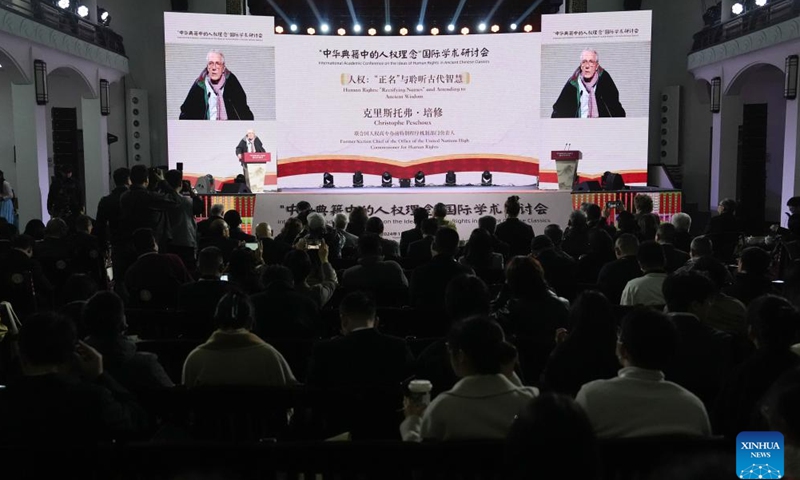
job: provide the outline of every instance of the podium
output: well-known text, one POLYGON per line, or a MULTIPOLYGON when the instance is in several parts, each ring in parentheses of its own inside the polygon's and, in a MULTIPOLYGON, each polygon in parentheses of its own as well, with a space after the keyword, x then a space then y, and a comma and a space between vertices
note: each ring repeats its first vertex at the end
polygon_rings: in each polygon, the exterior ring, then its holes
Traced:
POLYGON ((571 191, 573 187, 577 174, 578 161, 582 158, 582 152, 575 150, 557 150, 551 152, 551 159, 555 161, 558 180, 559 190, 566 190, 571 191))
POLYGON ((266 164, 271 161, 271 157, 270 153, 264 152, 245 152, 241 160, 243 167, 246 182, 252 193, 260 193, 264 191, 266 171, 266 164))

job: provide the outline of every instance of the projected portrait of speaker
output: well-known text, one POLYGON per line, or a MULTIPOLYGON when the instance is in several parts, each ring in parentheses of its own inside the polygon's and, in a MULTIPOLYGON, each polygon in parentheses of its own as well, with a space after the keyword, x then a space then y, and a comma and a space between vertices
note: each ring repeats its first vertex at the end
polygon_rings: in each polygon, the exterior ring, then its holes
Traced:
POLYGON ((553 107, 552 118, 586 118, 625 117, 626 113, 620 102, 618 90, 610 74, 600 64, 599 55, 596 50, 587 48, 581 52, 580 65, 569 79, 563 88, 559 97, 553 107))
POLYGON ((226 66, 224 54, 218 50, 210 50, 206 56, 206 66, 192 85, 185 100, 181 106, 179 120, 210 120, 214 121, 237 120, 253 120, 254 116, 247 102, 247 96, 241 84, 237 78, 226 66))
POLYGON ((240 141, 235 149, 237 157, 242 165, 246 184, 252 192, 262 192, 264 184, 266 156, 266 152, 260 140, 253 129, 248 129, 246 134, 240 141), (264 161, 260 161, 262 156, 264 161))

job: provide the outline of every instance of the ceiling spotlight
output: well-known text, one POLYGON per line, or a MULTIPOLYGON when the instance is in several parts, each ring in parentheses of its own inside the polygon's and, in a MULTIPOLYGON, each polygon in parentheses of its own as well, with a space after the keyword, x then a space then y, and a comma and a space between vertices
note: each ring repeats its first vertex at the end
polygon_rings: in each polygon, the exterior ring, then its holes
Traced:
POLYGON ((455 26, 454 24, 450 24, 447 26, 447 30, 451 32, 453 32, 455 30, 455 26))
POLYGON ((739 15, 743 13, 744 9, 744 7, 742 3, 738 2, 732 5, 732 13, 736 15, 739 15))
POLYGON ((761 7, 765 6, 767 4, 767 0, 755 0, 755 4, 756 6, 761 7))
POLYGON ((524 31, 527 32, 531 32, 533 29, 532 25, 528 24, 524 26, 524 31))
POLYGON ((407 35, 408 31, 408 29, 404 27, 402 27, 399 31, 400 35, 404 36, 407 35))
POLYGON ((510 26, 510 28, 512 31, 517 29, 517 25, 516 23, 512 23, 510 26))
POLYGON ((416 27, 416 31, 419 32, 423 32, 424 28, 425 27, 421 24, 418 24, 416 27))
POLYGON ((77 10, 78 15, 83 18, 84 18, 88 17, 89 13, 89 11, 88 7, 84 5, 80 5, 77 10))
POLYGON ((469 33, 469 28, 467 27, 463 27, 461 30, 461 34, 464 35, 470 34, 469 33))
POLYGON ((430 32, 432 36, 433 35, 435 36, 438 35, 440 33, 439 29, 437 27, 433 27, 430 32))
POLYGON ((70 0, 58 0, 58 4, 57 2, 58 7, 62 8, 63 9, 68 9, 70 5, 70 0))
POLYGON ((312 35, 314 35, 316 32, 314 28, 313 27, 309 27, 307 30, 307 34, 312 35))
POLYGON ((368 30, 368 34, 371 36, 372 36, 376 35, 377 31, 375 28, 371 28, 368 30))
POLYGON ((355 24, 353 27, 353 31, 356 33, 360 33, 362 29, 363 28, 359 25, 361 24, 355 24))
POLYGON ((392 26, 390 24, 386 24, 384 27, 384 31, 387 32, 387 33, 392 31, 392 26))
POLYGON ((492 25, 491 28, 491 32, 495 33, 499 32, 500 28, 499 25, 492 25))
POLYGON ((478 27, 478 30, 482 32, 486 30, 486 24, 484 23, 480 23, 478 27))
POLYGON ((344 28, 340 28, 337 30, 337 34, 341 36, 344 36, 346 34, 346 30, 344 28))
POLYGON ((110 15, 108 11, 102 8, 98 7, 98 17, 100 20, 104 25, 108 25, 110 22, 110 15))
POLYGON ((324 23, 320 26, 320 29, 322 33, 326 33, 329 31, 329 27, 328 24, 324 23))
POLYGON ((275 32, 278 34, 282 34, 284 32, 284 28, 280 25, 275 27, 275 32))
POLYGON ((298 26, 296 24, 292 24, 290 25, 290 29, 292 32, 296 32, 298 30, 298 26))

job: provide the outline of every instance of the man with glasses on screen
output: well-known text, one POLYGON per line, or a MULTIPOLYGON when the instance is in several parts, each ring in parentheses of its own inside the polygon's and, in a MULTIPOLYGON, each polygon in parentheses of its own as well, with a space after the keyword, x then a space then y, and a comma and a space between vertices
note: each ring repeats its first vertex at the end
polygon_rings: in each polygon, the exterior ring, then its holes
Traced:
POLYGON ((611 117, 625 117, 626 113, 619 100, 619 92, 609 73, 600 66, 598 52, 592 49, 584 49, 581 54, 581 63, 567 82, 553 107, 552 118, 588 118, 611 117))
POLYGON ((237 156, 242 164, 246 184, 252 189, 249 172, 248 165, 244 163, 244 154, 247 153, 266 152, 260 140, 253 129, 249 129, 246 133, 245 137, 240 141, 235 150, 237 156))
POLYGON ((247 96, 236 76, 226 68, 224 54, 217 50, 210 50, 207 55, 207 63, 206 67, 195 81, 182 105, 179 120, 254 120, 253 114, 247 104, 247 96))

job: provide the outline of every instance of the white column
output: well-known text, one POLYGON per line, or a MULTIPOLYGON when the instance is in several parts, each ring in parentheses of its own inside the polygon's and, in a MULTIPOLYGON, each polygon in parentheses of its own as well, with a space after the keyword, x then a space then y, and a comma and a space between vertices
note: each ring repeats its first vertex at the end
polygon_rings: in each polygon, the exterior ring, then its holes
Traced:
POLYGON ((13 186, 19 200, 20 225, 24 225, 32 219, 40 219, 46 223, 50 218, 46 206, 46 201, 49 188, 49 180, 47 139, 46 106, 37 106, 36 101, 34 84, 20 85, 12 83, 12 113, 14 120, 14 139, 16 150, 16 171, 17 185, 13 186))
POLYGON ((89 13, 88 17, 87 17, 90 21, 94 23, 98 23, 97 12, 97 0, 81 0, 80 4, 87 6, 89 13))
POLYGON ((721 99, 721 109, 719 113, 713 115, 712 123, 713 127, 712 144, 711 170, 710 174, 711 182, 709 204, 711 211, 715 210, 720 200, 728 197, 736 198, 737 182, 738 131, 743 119, 742 103, 739 96, 729 95, 723 95, 721 99))
MULTIPOLYGON (((721 21, 724 22, 732 18, 733 16, 732 12, 732 8, 733 4, 740 0, 721 0, 721 21)), ((741 0, 743 2, 745 0, 741 0)))
MULTIPOLYGON (((781 196, 781 202, 782 208, 785 212, 785 205, 789 198, 800 194, 800 166, 797 165, 800 160, 800 99, 786 100, 783 164, 783 172, 781 196)), ((784 227, 787 226, 787 217, 781 214, 781 223, 784 227)))
POLYGON ((107 117, 100 115, 100 99, 81 98, 81 122, 83 134, 86 214, 94 219, 98 203, 101 197, 109 193, 109 163, 107 143, 107 117))

